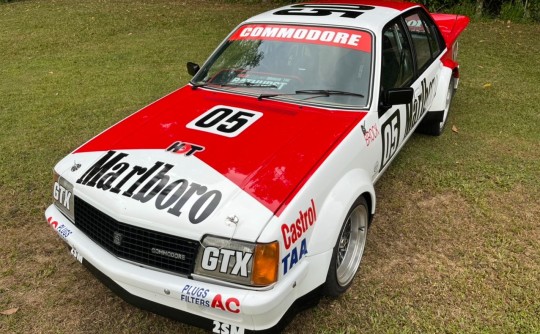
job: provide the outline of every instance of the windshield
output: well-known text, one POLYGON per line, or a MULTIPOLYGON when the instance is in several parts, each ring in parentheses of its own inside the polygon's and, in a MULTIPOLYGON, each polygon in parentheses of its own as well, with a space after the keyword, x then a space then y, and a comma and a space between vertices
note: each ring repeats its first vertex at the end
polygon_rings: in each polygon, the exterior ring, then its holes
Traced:
POLYGON ((371 78, 371 35, 364 31, 318 27, 274 25, 243 25, 221 47, 192 80, 194 86, 211 86, 233 91, 256 95, 262 98, 277 98, 338 107, 365 107, 368 101, 371 78))

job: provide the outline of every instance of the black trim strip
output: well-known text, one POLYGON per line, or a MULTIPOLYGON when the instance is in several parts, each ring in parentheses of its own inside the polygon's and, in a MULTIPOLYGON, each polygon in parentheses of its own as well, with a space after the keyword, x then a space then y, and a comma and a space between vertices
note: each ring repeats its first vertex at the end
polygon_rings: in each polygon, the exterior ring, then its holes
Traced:
POLYGON ((442 111, 428 111, 424 117, 422 121, 424 122, 426 121, 431 122, 429 121, 438 122, 442 122, 444 117, 444 110, 440 110, 442 111))

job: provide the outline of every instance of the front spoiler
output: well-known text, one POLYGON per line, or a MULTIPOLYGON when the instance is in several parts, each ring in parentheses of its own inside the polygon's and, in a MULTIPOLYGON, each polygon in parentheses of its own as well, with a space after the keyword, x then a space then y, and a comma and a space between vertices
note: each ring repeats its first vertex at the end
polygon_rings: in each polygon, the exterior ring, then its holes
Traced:
MULTIPOLYGON (((95 268, 92 264, 87 261, 83 261, 83 265, 88 268, 90 272, 111 290, 125 301, 137 307, 181 322, 190 325, 212 331, 215 326, 214 321, 210 319, 190 313, 181 311, 137 296, 130 293, 117 284, 111 279, 95 268)), ((317 305, 321 296, 321 288, 319 288, 295 301, 282 318, 276 325, 270 328, 262 330, 252 330, 246 329, 243 333, 279 333, 287 326, 297 313, 317 305)))
POLYGON ((320 296, 319 288, 301 297, 297 297, 295 286, 307 275, 308 267, 305 262, 300 262, 294 270, 271 289, 266 291, 255 291, 221 286, 140 267, 119 259, 102 249, 84 234, 59 211, 55 206, 51 205, 45 213, 48 222, 68 246, 75 257, 105 285, 127 302, 142 309, 211 331, 220 326, 236 327, 236 333, 273 333, 280 332, 298 312, 318 304, 320 296), (226 298, 231 295, 240 300, 241 310, 238 314, 181 301, 181 288, 188 284, 197 286, 219 294, 226 298))

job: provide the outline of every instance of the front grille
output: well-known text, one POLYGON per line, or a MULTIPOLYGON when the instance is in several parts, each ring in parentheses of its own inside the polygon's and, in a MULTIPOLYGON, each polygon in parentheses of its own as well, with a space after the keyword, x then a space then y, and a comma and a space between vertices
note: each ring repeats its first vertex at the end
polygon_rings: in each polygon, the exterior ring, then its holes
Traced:
POLYGON ((195 258, 200 244, 195 241, 122 223, 105 214, 76 196, 74 203, 75 211, 75 223, 77 227, 96 243, 117 257, 137 263, 184 275, 192 274, 195 258))

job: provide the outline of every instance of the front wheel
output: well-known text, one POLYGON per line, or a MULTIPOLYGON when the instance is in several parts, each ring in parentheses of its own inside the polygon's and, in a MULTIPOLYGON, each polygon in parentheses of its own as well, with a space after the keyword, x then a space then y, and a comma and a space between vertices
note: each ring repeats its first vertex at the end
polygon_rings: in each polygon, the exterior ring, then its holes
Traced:
POLYGON ((366 243, 369 219, 369 210, 365 199, 362 195, 355 202, 349 211, 345 220, 343 223, 334 249, 325 284, 325 294, 329 296, 336 297, 342 294, 349 288, 358 269, 360 264, 366 243))

